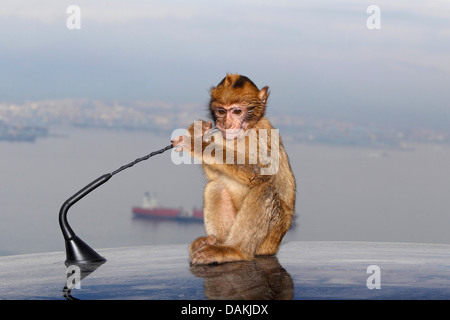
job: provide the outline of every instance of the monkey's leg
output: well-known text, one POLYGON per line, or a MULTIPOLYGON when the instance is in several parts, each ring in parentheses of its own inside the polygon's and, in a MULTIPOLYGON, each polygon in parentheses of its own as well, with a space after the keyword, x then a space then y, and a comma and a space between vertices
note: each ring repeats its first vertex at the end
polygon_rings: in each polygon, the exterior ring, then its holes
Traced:
POLYGON ((207 235, 214 235, 217 239, 217 243, 223 243, 226 239, 231 229, 235 219, 236 213, 236 209, 233 204, 231 196, 227 189, 221 184, 212 180, 206 186, 204 192, 204 217, 205 227, 207 235))
POLYGON ((290 226, 293 214, 293 210, 286 208, 282 203, 282 209, 280 213, 283 214, 278 219, 274 219, 271 224, 272 225, 268 232, 268 233, 263 242, 258 246, 256 250, 255 255, 273 255, 277 253, 280 244, 282 239, 286 233, 290 226))
POLYGON ((204 215, 205 227, 207 235, 206 237, 199 237, 191 243, 189 250, 191 260, 196 252, 203 247, 209 245, 209 246, 224 242, 234 221, 235 211, 234 205, 232 203, 231 197, 227 190, 219 183, 211 181, 206 186, 204 194, 204 215))
MULTIPOLYGON (((192 261, 193 264, 201 264, 220 263, 243 260, 252 260, 260 245, 264 243, 272 226, 272 221, 280 220, 281 210, 280 200, 277 195, 273 193, 272 189, 270 185, 262 184, 262 185, 253 187, 246 196, 231 228, 226 240, 223 244, 205 246, 193 254, 192 261)), ((274 244, 270 243, 275 250, 274 254, 278 248, 279 240, 277 237, 274 244)))

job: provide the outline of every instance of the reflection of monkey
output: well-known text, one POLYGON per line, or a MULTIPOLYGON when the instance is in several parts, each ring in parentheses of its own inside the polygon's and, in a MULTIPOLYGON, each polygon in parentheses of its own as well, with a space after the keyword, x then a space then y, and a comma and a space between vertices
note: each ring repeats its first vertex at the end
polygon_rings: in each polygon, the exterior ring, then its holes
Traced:
POLYGON ((204 278, 205 295, 208 299, 235 300, 233 299, 256 300, 285 300, 292 299, 294 295, 294 288, 292 278, 279 263, 276 256, 256 257, 253 261, 243 261, 230 264, 225 264, 212 267, 201 265, 192 265, 190 270, 195 276, 204 278))
POLYGON ((260 91, 253 82, 245 76, 228 74, 217 86, 211 89, 210 112, 215 125, 222 133, 207 137, 213 123, 202 121, 198 130, 192 125, 187 129, 192 139, 185 136, 173 140, 173 145, 179 149, 190 149, 194 158, 203 158, 202 164, 208 182, 204 191, 204 217, 207 236, 196 239, 190 246, 191 263, 200 264, 221 263, 242 260, 252 260, 255 255, 275 255, 284 235, 289 228, 294 211, 295 201, 295 180, 285 150, 279 137, 271 132, 276 131, 264 116, 269 92, 266 86, 260 91), (260 155, 265 152, 276 157, 276 168, 268 173, 264 171, 271 165, 260 155), (249 150, 253 147, 258 156, 254 158, 249 150), (239 147, 243 140, 245 148, 243 152, 239 147), (206 155, 211 146, 215 146, 215 150, 206 155), (195 147, 200 138, 200 152, 195 147), (250 132, 256 138, 252 141, 250 132), (230 144, 233 150, 230 158, 230 144), (220 152, 224 156, 220 160, 220 152))

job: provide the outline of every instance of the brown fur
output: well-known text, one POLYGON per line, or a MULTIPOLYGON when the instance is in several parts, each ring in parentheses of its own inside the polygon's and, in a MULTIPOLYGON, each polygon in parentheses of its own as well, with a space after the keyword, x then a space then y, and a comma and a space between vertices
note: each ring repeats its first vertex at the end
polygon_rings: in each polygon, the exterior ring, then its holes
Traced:
MULTIPOLYGON (((247 149, 245 155, 245 163, 236 163, 237 156, 236 147, 232 164, 207 163, 203 161, 203 168, 208 181, 204 191, 204 219, 207 236, 196 239, 190 246, 190 258, 192 264, 200 264, 221 263, 242 260, 251 260, 257 255, 274 255, 278 250, 279 245, 290 225, 295 208, 295 181, 286 152, 280 139, 276 144, 278 150, 271 150, 270 135, 266 146, 269 152, 279 152, 279 170, 273 175, 262 175, 260 170, 264 167, 259 158, 256 164, 250 164, 247 149)), ((264 116, 268 95, 268 87, 259 90, 249 78, 238 75, 227 75, 217 86, 211 89, 210 110, 216 125, 225 137, 224 128, 229 127, 255 130, 259 139, 260 129, 274 129, 264 116), (225 109, 226 116, 217 115, 217 108, 225 109), (238 116, 232 112, 237 108, 242 111, 238 116)), ((206 147, 213 143, 217 144, 222 143, 225 157, 225 138, 216 134, 213 139, 201 142, 202 147, 200 153, 195 153, 193 148, 195 137, 191 140, 192 146, 191 151, 194 157, 202 157, 206 147)), ((202 122, 202 133, 211 128, 211 123, 202 122)), ((187 129, 193 137, 193 125, 187 129)), ((232 143, 237 144, 237 138, 232 143)), ((174 145, 181 143, 177 140, 174 145)))
POLYGON ((210 107, 212 119, 217 123, 217 118, 214 112, 214 109, 219 106, 230 106, 236 104, 244 106, 247 110, 246 121, 251 128, 264 116, 265 112, 266 104, 269 94, 267 85, 260 92, 254 83, 247 77, 236 74, 228 74, 219 84, 217 87, 212 87, 210 91, 211 96, 210 107))

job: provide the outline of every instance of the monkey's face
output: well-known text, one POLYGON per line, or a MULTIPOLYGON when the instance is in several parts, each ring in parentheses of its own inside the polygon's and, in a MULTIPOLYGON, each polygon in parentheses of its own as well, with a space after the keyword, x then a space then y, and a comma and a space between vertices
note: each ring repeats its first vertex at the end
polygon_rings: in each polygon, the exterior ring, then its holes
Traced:
POLYGON ((234 139, 242 136, 247 129, 252 129, 264 115, 268 96, 268 87, 259 90, 253 82, 248 78, 244 76, 236 74, 229 74, 215 87, 211 88, 211 95, 210 108, 211 116, 214 121, 217 128, 221 131, 224 138, 229 139, 234 139))
POLYGON ((211 107, 214 113, 216 127, 220 130, 222 134, 225 139, 234 139, 242 136, 247 128, 247 124, 244 120, 247 114, 247 107, 242 105, 237 104, 229 105, 214 105, 214 103, 211 107))

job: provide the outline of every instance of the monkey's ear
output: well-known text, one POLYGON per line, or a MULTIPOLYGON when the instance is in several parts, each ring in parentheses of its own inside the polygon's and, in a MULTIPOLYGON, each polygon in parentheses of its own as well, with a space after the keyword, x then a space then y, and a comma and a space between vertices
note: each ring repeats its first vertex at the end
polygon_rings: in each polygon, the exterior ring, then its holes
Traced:
POLYGON ((224 80, 225 80, 223 84, 225 86, 223 87, 228 87, 233 82, 232 75, 233 74, 227 74, 224 80))
POLYGON ((258 95, 259 99, 261 99, 264 104, 266 103, 270 93, 268 90, 270 89, 268 88, 270 87, 266 86, 265 87, 261 89, 258 95))

